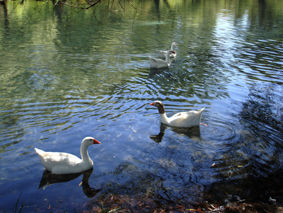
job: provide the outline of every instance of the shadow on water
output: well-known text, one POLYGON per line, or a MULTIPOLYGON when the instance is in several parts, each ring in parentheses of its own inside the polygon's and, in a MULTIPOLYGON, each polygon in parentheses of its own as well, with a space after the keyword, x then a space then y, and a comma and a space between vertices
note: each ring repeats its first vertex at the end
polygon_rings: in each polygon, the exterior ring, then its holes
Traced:
POLYGON ((250 176, 246 178, 234 180, 229 180, 216 182, 210 185, 205 187, 203 195, 204 200, 211 202, 217 203, 218 202, 222 204, 226 201, 226 205, 229 202, 261 202, 273 204, 277 203, 280 204, 283 198, 282 182, 283 176, 283 170, 279 170, 265 177, 254 177, 250 176))
POLYGON ((185 135, 191 139, 195 141, 199 141, 201 140, 200 131, 200 127, 198 126, 193 127, 189 128, 183 128, 169 127, 161 123, 160 128, 160 130, 158 134, 156 135, 151 135, 150 138, 157 143, 163 142, 162 141, 163 137, 167 128, 171 128, 170 129, 178 134, 183 135, 185 135))
POLYGON ((101 191, 101 189, 95 189, 91 187, 90 186, 88 182, 89 182, 89 178, 91 175, 93 171, 93 169, 91 169, 81 173, 67 174, 53 174, 45 169, 44 172, 43 172, 39 187, 41 190, 41 188, 44 189, 50 185, 58 183, 67 182, 73 180, 82 175, 82 177, 83 175, 81 184, 84 194, 88 197, 94 197, 97 193, 101 191))
POLYGON ((164 68, 160 69, 150 68, 148 76, 150 78, 156 77, 154 76, 167 73, 170 71, 169 68, 164 68))

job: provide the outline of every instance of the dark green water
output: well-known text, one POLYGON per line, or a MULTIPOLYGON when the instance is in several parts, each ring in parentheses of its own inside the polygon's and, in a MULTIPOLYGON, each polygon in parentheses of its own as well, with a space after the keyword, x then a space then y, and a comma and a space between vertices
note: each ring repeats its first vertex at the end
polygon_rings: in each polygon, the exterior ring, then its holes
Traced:
POLYGON ((283 117, 283 2, 278 0, 198 0, 182 1, 138 1, 123 8, 118 4, 113 6, 101 5, 95 9, 81 10, 68 7, 55 8, 48 2, 27 1, 21 6, 10 0, 6 9, 0 6, 0 201, 0 212, 9 212, 22 208, 22 212, 48 211, 52 210, 71 211, 91 208, 91 204, 110 194, 145 197, 150 197, 163 203, 180 203, 186 205, 203 201, 206 196, 224 200, 232 195, 239 195, 244 199, 253 198, 265 201, 270 197, 280 200, 275 193, 267 190, 256 192, 262 195, 257 197, 253 194, 254 188, 245 181, 253 177, 256 181, 282 171, 283 117), (38 189, 44 170, 33 149, 35 147, 50 151, 64 151, 79 155, 80 140, 86 136, 93 136, 103 143, 89 148, 89 152, 94 162, 94 170, 81 186, 83 176, 38 189), (196 129, 185 131, 168 128, 161 135, 158 111, 148 104, 155 100, 163 100, 168 113, 206 107, 201 120, 208 125, 196 129), (168 49, 172 41, 178 42, 177 59, 168 70, 149 70, 149 57, 159 50, 168 49), (149 137, 159 134, 159 143, 149 137))

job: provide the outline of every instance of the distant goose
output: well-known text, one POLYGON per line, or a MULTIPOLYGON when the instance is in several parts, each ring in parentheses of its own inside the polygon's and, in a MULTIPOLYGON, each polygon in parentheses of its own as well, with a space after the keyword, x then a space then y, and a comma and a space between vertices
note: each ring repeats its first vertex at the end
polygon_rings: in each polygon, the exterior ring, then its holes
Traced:
POLYGON ((159 112, 160 116, 161 123, 165 124, 169 126, 176 127, 180 127, 187 128, 195 126, 199 126, 200 124, 201 115, 203 111, 206 108, 203 108, 197 111, 193 111, 181 112, 177 113, 172 116, 168 118, 165 111, 163 103, 160 101, 156 101, 150 104, 151 105, 157 107, 159 112))
POLYGON ((177 47, 177 43, 176 42, 172 42, 170 50, 160 51, 158 52, 160 53, 159 57, 163 59, 165 59, 167 53, 170 52, 169 57, 171 59, 176 59, 177 53, 175 49, 177 47))
POLYGON ((150 58, 150 68, 160 69, 161 68, 166 68, 170 67, 171 63, 170 58, 169 60, 170 51, 168 51, 165 57, 165 60, 158 58, 154 58, 150 57, 149 60, 150 58))
POLYGON ((79 173, 85 171, 93 167, 93 162, 90 158, 87 151, 88 147, 89 146, 93 144, 100 144, 100 142, 95 139, 91 137, 85 137, 82 141, 81 143, 80 152, 82 158, 78 158, 77 156, 67 153, 61 152, 46 152, 37 148, 34 148, 36 153, 38 154, 43 165, 46 169, 47 170, 54 174, 64 174, 79 173))

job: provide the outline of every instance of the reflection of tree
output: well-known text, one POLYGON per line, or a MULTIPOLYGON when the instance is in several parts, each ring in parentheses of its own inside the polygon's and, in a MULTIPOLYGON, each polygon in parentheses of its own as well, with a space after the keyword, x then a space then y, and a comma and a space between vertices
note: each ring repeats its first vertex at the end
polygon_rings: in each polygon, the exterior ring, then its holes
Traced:
POLYGON ((269 185, 273 181, 277 182, 282 176, 282 145, 283 140, 282 113, 282 98, 280 86, 275 84, 280 81, 279 79, 282 65, 278 62, 281 48, 277 48, 280 44, 275 40, 264 40, 258 41, 257 35, 261 35, 261 39, 266 39, 277 38, 281 31, 271 26, 277 25, 274 21, 279 20, 271 17, 276 13, 268 1, 239 1, 239 8, 236 12, 237 22, 240 23, 240 19, 244 14, 244 8, 249 8, 248 19, 244 29, 249 31, 254 36, 248 36, 244 37, 245 41, 240 51, 236 50, 235 54, 247 67, 238 70, 243 72, 251 82, 265 80, 273 83, 266 84, 262 83, 251 87, 248 99, 243 105, 240 115, 240 122, 244 130, 241 131, 236 139, 224 145, 224 151, 218 153, 213 166, 216 178, 221 180, 207 187, 206 193, 214 199, 222 199, 227 198, 227 194, 238 194, 243 198, 251 197, 251 199, 264 198, 266 200, 270 194, 266 193, 277 188, 269 185), (255 32, 263 29, 269 29, 261 33, 255 32), (272 60, 266 60, 267 57, 272 57, 272 60), (277 179, 276 174, 279 174, 277 179), (269 177, 272 177, 270 182, 269 177))
POLYGON ((283 97, 276 92, 277 86, 268 84, 264 86, 256 86, 251 88, 248 101, 243 105, 243 109, 241 113, 241 122, 244 127, 249 133, 249 136, 252 138, 250 142, 252 144, 249 146, 251 154, 251 159, 249 159, 249 164, 253 167, 253 174, 268 174, 274 170, 280 168, 281 161, 282 156, 283 130, 282 122, 283 118, 282 113, 283 106, 281 101, 283 97))
MULTIPOLYGON (((102 4, 95 14, 88 12, 76 13, 73 8, 55 9, 56 20, 40 18, 43 13, 52 13, 53 6, 41 5, 34 7, 29 3, 27 9, 18 14, 18 19, 29 21, 15 22, 12 29, 26 29, 24 36, 19 36, 17 40, 3 43, 3 49, 13 50, 16 54, 18 46, 28 45, 27 52, 37 54, 21 54, 21 57, 8 58, 2 57, 4 69, 9 70, 13 66, 17 65, 12 72, 8 73, 1 84, 6 89, 7 99, 16 99, 15 94, 19 97, 29 98, 31 102, 45 101, 47 96, 49 102, 62 102, 70 93, 84 97, 84 94, 98 95, 106 91, 111 94, 113 84, 119 85, 123 84, 122 80, 136 75, 130 70, 123 70, 123 65, 130 62, 131 58, 122 56, 136 50, 132 47, 141 46, 150 47, 153 43, 151 39, 143 39, 137 35, 152 39, 149 29, 136 24, 133 28, 133 33, 128 33, 129 29, 124 18, 137 14, 135 9, 130 6, 126 8, 124 14, 111 11, 107 12, 102 4), (97 24, 95 17, 111 24, 102 26, 97 24), (120 34, 113 33, 112 28, 119 28, 120 34), (113 80, 111 70, 116 70, 117 74, 113 80), (45 28, 51 29, 50 34, 45 36, 45 28), (23 84, 14 86, 15 82, 23 82, 23 84), (48 41, 48 50, 45 52, 45 45, 48 41), (14 46, 6 46, 12 42, 14 46), (94 87, 88 86, 90 81, 94 87), (90 67, 81 67, 86 64, 90 67), (82 26, 85 31, 82 33, 82 26), (31 43, 38 45, 29 45, 31 43)), ((213 33, 213 24, 206 22, 202 14, 215 14, 215 8, 211 7, 210 3, 204 2, 206 12, 202 13, 202 6, 197 0, 191 3, 185 2, 185 8, 176 13, 169 11, 167 7, 180 9, 183 5, 171 5, 173 2, 161 1, 158 6, 165 19, 172 20, 180 18, 181 22, 179 28, 174 24, 169 25, 169 30, 178 34, 186 34, 190 35, 183 38, 184 48, 180 48, 181 53, 188 53, 187 45, 191 47, 191 37, 197 33, 204 37, 208 36, 208 39, 195 38, 196 45, 193 49, 193 56, 191 62, 181 61, 180 64, 184 62, 186 67, 185 71, 178 67, 169 83, 163 78, 155 80, 164 89, 160 91, 165 96, 174 88, 185 88, 179 95, 190 96, 195 94, 199 97, 203 95, 203 90, 210 91, 211 96, 228 95, 224 93, 218 94, 220 83, 223 79, 220 74, 215 74, 216 70, 209 66, 215 58, 212 53, 209 38, 213 33), (186 72, 192 67, 201 67, 208 67, 202 71, 194 70, 190 73, 186 72), (186 19, 190 19, 196 24, 188 23, 186 19), (210 87, 211 83, 218 86, 210 87), (201 88, 204 84, 208 88, 201 88), (213 83, 210 81, 214 77, 213 83)), ((144 12, 137 15, 137 19, 144 19, 150 17, 154 3, 149 1, 139 3, 144 12)), ((160 41, 166 48, 172 41, 172 37, 168 37, 166 33, 160 33, 160 41)), ((7 106, 11 106, 11 102, 3 101, 7 106)), ((149 49, 152 53, 155 49, 149 49)))
POLYGON ((8 14, 7 9, 7 0, 0 0, 0 7, 2 6, 3 8, 4 22, 5 29, 8 30, 9 26, 8 14))
POLYGON ((220 200, 225 198, 229 195, 240 195, 241 198, 254 200, 259 199, 265 199, 266 202, 269 196, 278 196, 279 188, 278 180, 280 182, 282 178, 282 145, 283 141, 282 110, 282 95, 277 92, 278 86, 270 84, 264 85, 252 86, 247 100, 243 105, 240 115, 240 122, 244 129, 240 134, 240 138, 236 141, 225 145, 225 151, 217 154, 216 163, 213 167, 215 171, 215 177, 221 180, 207 186, 206 194, 213 197, 212 199, 220 200), (277 186, 270 185, 274 182, 277 186))
POLYGON ((216 154, 215 162, 212 166, 217 181, 204 187, 203 199, 208 200, 213 202, 217 201, 223 203, 223 200, 241 202, 240 200, 255 202, 268 202, 271 198, 275 198, 278 202, 282 197, 282 145, 283 141, 282 110, 282 97, 280 85, 268 83, 268 84, 261 83, 261 84, 251 86, 248 98, 243 104, 242 109, 239 115, 239 120, 243 130, 239 132, 239 136, 232 140, 228 143, 223 145, 223 148, 216 154))

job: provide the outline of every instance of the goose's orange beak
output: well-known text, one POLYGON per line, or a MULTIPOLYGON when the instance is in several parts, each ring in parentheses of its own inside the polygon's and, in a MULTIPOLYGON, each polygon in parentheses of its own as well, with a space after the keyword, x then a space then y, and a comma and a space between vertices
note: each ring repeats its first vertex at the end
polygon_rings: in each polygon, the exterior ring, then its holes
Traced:
POLYGON ((154 103, 154 102, 149 104, 152 106, 156 105, 154 103))
POLYGON ((99 140, 93 139, 93 144, 101 144, 101 142, 97 141, 99 140))

